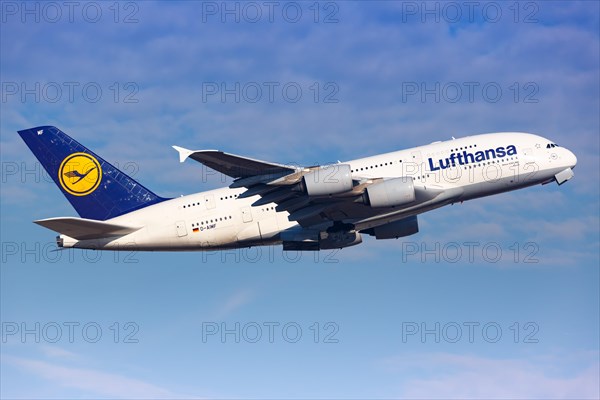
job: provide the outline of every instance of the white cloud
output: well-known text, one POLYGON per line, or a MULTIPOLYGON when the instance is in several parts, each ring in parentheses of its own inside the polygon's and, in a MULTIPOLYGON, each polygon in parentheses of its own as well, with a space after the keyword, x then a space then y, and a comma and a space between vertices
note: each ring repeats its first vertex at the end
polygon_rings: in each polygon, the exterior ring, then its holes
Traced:
MULTIPOLYGON (((170 391, 155 384, 117 374, 91 369, 59 365, 55 363, 6 355, 2 355, 3 361, 10 365, 15 366, 35 376, 50 381, 54 385, 67 389, 75 389, 83 391, 89 397, 109 397, 138 399, 157 398, 181 398, 182 396, 170 391)), ((54 349, 50 352, 56 355, 63 352, 58 352, 54 349)), ((24 394, 31 388, 22 388, 24 394)))
POLYGON ((254 299, 256 295, 255 291, 250 289, 244 288, 236 291, 230 295, 217 307, 216 314, 215 318, 220 319, 226 318, 226 317, 235 312, 244 306, 248 304, 254 299))
POLYGON ((399 397, 408 398, 446 399, 450 398, 473 399, 529 399, 534 398, 557 399, 596 399, 599 395, 599 364, 596 355, 596 361, 586 360, 576 373, 557 373, 556 368, 562 371, 560 358, 552 360, 555 364, 548 366, 545 360, 536 362, 526 359, 495 359, 476 356, 438 353, 436 354, 393 358, 385 361, 386 367, 396 370, 401 370, 409 374, 414 369, 422 372, 419 378, 409 378, 403 382, 399 397))
POLYGON ((44 355, 49 358, 58 358, 73 359, 78 357, 76 353, 71 352, 60 347, 48 345, 42 345, 41 349, 44 355))

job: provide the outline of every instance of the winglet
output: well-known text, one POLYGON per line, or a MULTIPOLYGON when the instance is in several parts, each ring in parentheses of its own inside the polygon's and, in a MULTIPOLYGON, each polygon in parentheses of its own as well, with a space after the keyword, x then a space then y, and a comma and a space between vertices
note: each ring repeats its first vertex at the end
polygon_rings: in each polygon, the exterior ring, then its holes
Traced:
POLYGON ((195 152, 195 151, 187 149, 177 146, 173 145, 172 147, 176 150, 178 151, 179 155, 180 162, 183 163, 189 156, 195 152))

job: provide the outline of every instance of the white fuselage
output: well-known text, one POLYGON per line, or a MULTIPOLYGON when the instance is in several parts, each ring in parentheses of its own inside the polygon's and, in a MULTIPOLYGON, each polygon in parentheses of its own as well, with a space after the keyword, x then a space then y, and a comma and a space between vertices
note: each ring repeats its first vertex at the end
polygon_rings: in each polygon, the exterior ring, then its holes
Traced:
MULTIPOLYGON (((351 166, 353 178, 357 180, 402 177, 413 177, 415 187, 424 189, 447 190, 460 188, 461 196, 452 202, 463 201, 551 181, 561 171, 575 166, 576 159, 572 152, 562 147, 550 146, 551 141, 537 135, 522 133, 492 133, 461 138, 345 162, 351 166)), ((258 206, 250 206, 260 197, 237 198, 246 188, 223 188, 174 198, 106 221, 112 223, 140 227, 138 231, 114 239, 86 240, 80 241, 61 234, 63 247, 74 247, 119 250, 131 249, 152 250, 203 250, 273 244, 280 242, 280 232, 298 228, 297 221, 289 221, 287 212, 277 212, 275 203, 258 206)), ((345 222, 359 224, 362 229, 382 222, 377 219, 384 214, 386 222, 406 217, 407 213, 390 214, 389 209, 377 209, 357 204, 355 214, 345 222)), ((412 216, 448 204, 441 203, 427 207, 413 207, 412 216)))

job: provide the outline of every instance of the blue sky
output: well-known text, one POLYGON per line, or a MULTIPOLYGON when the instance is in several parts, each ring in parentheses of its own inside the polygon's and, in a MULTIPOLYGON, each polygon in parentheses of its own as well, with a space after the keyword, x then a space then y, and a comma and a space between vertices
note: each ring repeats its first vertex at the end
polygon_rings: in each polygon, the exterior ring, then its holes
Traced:
POLYGON ((599 398, 599 160, 600 106, 599 3, 593 2, 483 2, 470 12, 468 3, 372 2, 276 2, 271 10, 264 3, 170 2, 78 3, 72 11, 62 4, 3 2, 0 37, 2 94, 0 127, 2 168, 1 213, 1 394, 3 398, 499 398, 599 398), (526 131, 541 134, 574 151, 578 158, 575 178, 563 186, 545 185, 443 208, 420 216, 420 234, 394 242, 366 239, 364 244, 337 252, 286 254, 276 247, 217 253, 120 253, 52 252, 54 233, 30 223, 37 218, 76 215, 16 134, 17 129, 54 124, 161 195, 176 196, 226 185, 228 180, 193 163, 179 164, 173 144, 191 148, 216 148, 265 160, 309 165, 361 157, 450 138, 495 131, 526 131))

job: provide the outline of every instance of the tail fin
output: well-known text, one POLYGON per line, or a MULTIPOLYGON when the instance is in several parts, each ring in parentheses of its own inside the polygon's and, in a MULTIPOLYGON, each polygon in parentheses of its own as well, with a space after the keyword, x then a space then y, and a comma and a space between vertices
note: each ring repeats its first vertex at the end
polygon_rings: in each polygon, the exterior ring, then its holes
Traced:
POLYGON ((52 126, 42 126, 17 132, 21 137, 81 217, 96 220, 105 220, 166 200, 158 196, 79 143, 57 128, 52 126))

